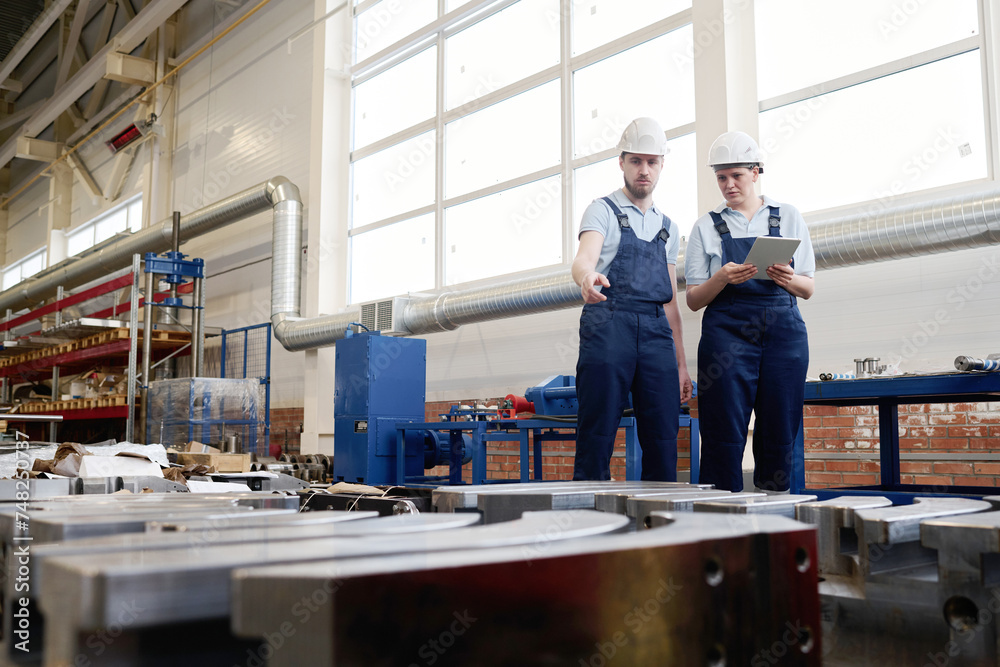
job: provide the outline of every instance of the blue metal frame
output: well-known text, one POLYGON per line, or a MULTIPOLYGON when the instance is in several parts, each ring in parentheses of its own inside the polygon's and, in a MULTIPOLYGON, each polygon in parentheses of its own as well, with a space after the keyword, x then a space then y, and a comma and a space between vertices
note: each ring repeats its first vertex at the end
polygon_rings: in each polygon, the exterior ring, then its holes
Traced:
MULTIPOLYGON (((941 494, 941 487, 901 483, 898 425, 898 405, 905 404, 992 401, 1000 400, 1000 373, 980 372, 967 372, 938 375, 906 376, 814 382, 806 382, 805 404, 841 406, 877 405, 879 413, 880 456, 881 485, 875 486, 850 487, 831 490, 811 490, 807 492, 828 497, 854 491, 868 495, 882 495, 893 494, 894 502, 909 503, 915 495, 941 494)), ((801 426, 794 447, 791 493, 805 493, 804 446, 804 427, 801 426)), ((997 493, 996 487, 952 486, 947 488, 946 495, 962 495, 975 497, 997 493)))
POLYGON ((231 377, 247 379, 249 364, 249 341, 251 332, 265 328, 266 353, 265 357, 264 376, 256 376, 264 387, 263 446, 263 451, 255 452, 259 455, 268 455, 270 440, 270 375, 271 343, 272 335, 270 322, 227 330, 223 330, 221 336, 221 348, 220 377, 227 378, 227 346, 229 337, 242 335, 243 348, 242 369, 235 369, 231 377))

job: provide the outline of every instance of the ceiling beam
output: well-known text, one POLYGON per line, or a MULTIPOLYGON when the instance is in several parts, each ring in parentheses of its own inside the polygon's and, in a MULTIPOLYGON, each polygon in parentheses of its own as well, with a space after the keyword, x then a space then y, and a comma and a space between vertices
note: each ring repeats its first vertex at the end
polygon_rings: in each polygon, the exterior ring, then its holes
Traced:
POLYGON ((9 53, 7 57, 0 65, 0 81, 7 79, 18 65, 44 35, 55 21, 60 17, 73 0, 54 0, 36 19, 9 53))
MULTIPOLYGON (((41 132, 72 104, 104 77, 107 55, 114 51, 128 53, 136 47, 184 4, 187 0, 152 0, 111 41, 100 50, 69 80, 52 95, 49 99, 17 132, 18 136, 34 137, 41 132)), ((6 166, 13 157, 16 149, 16 136, 12 136, 0 148, 0 167, 6 166)))
MULTIPOLYGON (((80 37, 84 25, 87 21, 88 10, 91 0, 78 0, 70 27, 69 33, 58 68, 55 87, 57 89, 63 85, 68 78, 73 60, 72 54, 76 53, 78 46, 82 48, 80 37)), ((83 58, 86 60, 86 53, 83 58)))

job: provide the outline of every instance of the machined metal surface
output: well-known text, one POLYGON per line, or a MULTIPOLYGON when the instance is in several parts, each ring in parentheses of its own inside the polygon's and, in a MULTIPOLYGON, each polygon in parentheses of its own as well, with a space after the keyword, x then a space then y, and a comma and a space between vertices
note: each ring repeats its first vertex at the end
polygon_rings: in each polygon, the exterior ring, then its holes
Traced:
POLYGON ((744 497, 709 500, 694 500, 692 509, 696 512, 708 512, 738 514, 776 514, 795 519, 795 509, 798 504, 806 502, 812 502, 818 498, 814 495, 785 494, 783 495, 766 495, 762 497, 744 497))
POLYGON ((719 499, 764 497, 764 493, 752 492, 733 493, 723 490, 707 490, 699 492, 691 492, 680 495, 672 493, 637 496, 628 499, 626 505, 626 514, 635 520, 636 528, 650 527, 647 523, 647 519, 653 511, 682 512, 692 512, 695 502, 719 499))
POLYGON ((624 491, 602 491, 594 494, 594 510, 623 514, 627 514, 628 499, 656 495, 668 495, 692 493, 699 493, 712 490, 714 485, 706 484, 690 484, 673 488, 662 488, 624 491))
POLYGON ((236 633, 268 642, 268 666, 315 665, 397 665, 426 664, 499 666, 504 665, 756 665, 776 645, 783 650, 781 665, 819 665, 821 654, 813 529, 779 516, 729 517, 686 515, 667 527, 636 533, 606 535, 598 539, 551 542, 529 552, 515 548, 440 553, 433 558, 403 554, 381 559, 332 560, 284 567, 260 567, 236 572, 234 579, 233 626, 236 633), (303 600, 311 603, 308 616, 301 613, 303 600))
POLYGON ((853 575, 858 562, 853 556, 857 556, 858 540, 855 530, 855 510, 883 508, 891 506, 891 500, 881 496, 844 496, 825 500, 798 504, 795 508, 796 518, 800 521, 817 526, 817 549, 820 561, 819 568, 821 572, 830 574, 853 575))
MULTIPOLYGON (((559 541, 600 535, 622 530, 627 520, 622 517, 593 512, 569 513, 533 513, 520 520, 497 525, 359 539, 324 538, 291 542, 272 541, 234 545, 210 545, 194 554, 186 550, 152 551, 123 550, 107 554, 47 558, 41 563, 39 604, 46 618, 45 661, 72 660, 81 653, 93 660, 88 648, 79 644, 81 634, 117 623, 124 604, 145 610, 130 623, 129 631, 184 621, 188 622, 225 617, 229 614, 230 573, 234 568, 329 559, 363 559, 367 561, 403 553, 416 555, 437 552, 475 550, 514 546, 529 554, 559 541)), ((115 644, 125 649, 127 641, 115 644)), ((392 517, 396 521, 410 517, 392 517)))
POLYGON ((621 492, 627 489, 662 489, 688 488, 689 484, 676 482, 570 481, 568 482, 534 482, 515 484, 501 484, 469 485, 457 487, 439 487, 432 492, 432 506, 436 512, 470 511, 478 509, 478 501, 480 496, 495 494, 526 493, 537 491, 548 492, 554 490, 565 490, 583 488, 592 488, 596 491, 621 492))

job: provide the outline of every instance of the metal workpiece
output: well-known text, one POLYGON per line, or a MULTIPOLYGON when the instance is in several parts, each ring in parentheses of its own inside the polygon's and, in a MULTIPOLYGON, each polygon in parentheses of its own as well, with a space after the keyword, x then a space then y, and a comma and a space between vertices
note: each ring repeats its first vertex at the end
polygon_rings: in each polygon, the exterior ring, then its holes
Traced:
POLYGON ((82 515, 78 513, 46 515, 40 514, 31 516, 30 535, 35 544, 79 539, 124 533, 145 532, 148 522, 194 517, 221 520, 240 510, 250 512, 253 508, 242 506, 228 508, 208 509, 203 507, 175 508, 167 508, 142 511, 111 513, 104 512, 94 515, 82 515))
POLYGON ((143 610, 132 619, 125 633, 175 623, 225 618, 229 614, 230 573, 234 568, 335 559, 362 559, 369 562, 403 553, 431 562, 426 553, 518 547, 523 558, 546 551, 553 543, 602 535, 623 529, 627 518, 595 512, 530 513, 521 520, 502 524, 407 534, 345 539, 335 538, 253 542, 228 545, 210 545, 195 552, 183 549, 149 551, 122 549, 112 553, 51 557, 42 560, 38 588, 38 604, 46 619, 45 662, 58 665, 84 654, 94 664, 144 664, 140 657, 122 658, 122 663, 110 663, 114 650, 137 650, 137 642, 118 641, 99 659, 81 642, 87 633, 118 624, 122 608, 129 606, 143 610))
POLYGON ((12 479, 0 480, 0 503, 24 502, 18 499, 18 494, 27 490, 30 499, 35 500, 70 495, 73 491, 73 480, 68 478, 56 479, 43 479, 39 478, 26 480, 20 479, 12 479), (27 489, 22 486, 27 483, 27 489))
POLYGON ((821 501, 802 503, 795 506, 797 520, 817 526, 817 549, 819 556, 818 570, 821 575, 829 574, 852 575, 857 571, 858 536, 855 530, 855 510, 872 509, 892 506, 891 500, 881 496, 842 496, 821 501))
POLYGON ((245 484, 250 491, 296 491, 309 488, 309 482, 284 473, 267 471, 258 472, 234 473, 214 473, 204 476, 194 476, 190 479, 201 481, 211 481, 240 484, 245 484))
POLYGON ((371 518, 378 515, 374 512, 341 512, 337 511, 300 513, 293 509, 262 509, 251 512, 234 513, 221 520, 198 517, 148 522, 146 526, 146 533, 189 532, 231 530, 242 528, 272 528, 330 524, 371 518))
POLYGON ((532 554, 519 547, 435 554, 435 558, 402 554, 380 559, 332 560, 306 564, 238 570, 234 573, 232 627, 238 635, 267 642, 269 667, 306 665, 397 665, 430 664, 493 666, 520 665, 747 665, 766 664, 773 646, 782 651, 781 665, 820 665, 822 653, 813 528, 778 516, 730 517, 683 515, 670 526, 648 531, 608 535, 596 539, 552 542, 532 554))
POLYGON ((1000 560, 996 555, 1000 553, 1000 511, 989 512, 926 520, 920 523, 921 543, 927 548, 937 550, 939 581, 953 585, 992 586, 1000 585, 997 566, 1000 560))
MULTIPOLYGON (((488 524, 517 519, 525 512, 532 511, 587 509, 595 509, 595 494, 607 489, 606 485, 583 484, 567 487, 552 485, 546 488, 523 490, 516 485, 508 485, 496 493, 479 493, 477 499, 478 509, 482 512, 484 523, 488 524)), ((646 482, 615 482, 615 490, 621 493, 653 489, 657 488, 659 484, 673 484, 664 488, 671 490, 686 488, 693 491, 699 487, 685 485, 679 487, 676 483, 646 482)))
POLYGON ((818 497, 814 495, 784 494, 782 495, 766 495, 762 497, 743 497, 716 499, 712 500, 704 499, 693 499, 693 512, 709 512, 735 514, 775 514, 795 519, 795 509, 798 504, 815 501, 818 497))
POLYGON ((653 511, 679 512, 693 512, 694 502, 721 499, 750 498, 764 498, 765 494, 758 492, 743 492, 735 493, 723 490, 708 490, 696 492, 689 492, 682 494, 670 493, 631 497, 627 500, 626 509, 627 516, 634 519, 636 529, 650 528, 647 519, 653 511))
POLYGON ((187 493, 188 489, 185 485, 161 477, 149 476, 120 476, 116 477, 100 477, 78 478, 69 480, 73 486, 73 494, 78 495, 101 494, 112 494, 118 491, 127 490, 134 494, 142 494, 146 488, 155 493, 170 493, 174 492, 187 493))
POLYGON ((713 484, 690 484, 673 488, 663 488, 621 491, 603 491, 595 493, 594 500, 594 509, 614 513, 627 514, 628 499, 656 495, 677 495, 709 491, 713 489, 713 484))
POLYGON ((481 495, 519 493, 527 493, 538 491, 591 488, 597 491, 623 491, 627 489, 661 489, 689 488, 690 484, 678 482, 636 482, 614 481, 568 481, 566 482, 534 482, 515 484, 464 485, 459 487, 439 487, 432 492, 432 505, 435 512, 450 512, 476 510, 478 506, 478 500, 481 495))

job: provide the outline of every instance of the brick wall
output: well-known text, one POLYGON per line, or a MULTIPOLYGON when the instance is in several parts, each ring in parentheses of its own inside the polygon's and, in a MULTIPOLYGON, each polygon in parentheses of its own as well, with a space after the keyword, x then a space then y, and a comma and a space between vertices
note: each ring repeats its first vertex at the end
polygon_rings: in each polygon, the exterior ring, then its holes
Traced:
MULTIPOLYGON (((899 424, 901 481, 908 484, 996 486, 1000 475, 1000 402, 899 405, 899 424)), ((804 411, 806 484, 811 487, 829 487, 879 484, 878 409, 874 406, 806 406, 804 411)))
POLYGON ((281 446, 282 453, 295 454, 300 452, 301 436, 300 430, 303 422, 304 408, 272 408, 270 412, 271 423, 270 440, 272 445, 277 444, 281 446))

